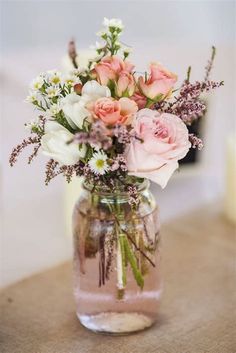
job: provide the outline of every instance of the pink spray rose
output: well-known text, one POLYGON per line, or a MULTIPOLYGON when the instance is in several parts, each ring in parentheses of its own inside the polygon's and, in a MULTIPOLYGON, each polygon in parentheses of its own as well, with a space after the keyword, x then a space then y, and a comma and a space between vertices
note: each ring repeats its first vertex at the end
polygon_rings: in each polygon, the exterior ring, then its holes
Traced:
POLYGON ((136 103, 128 98, 122 98, 118 101, 111 98, 104 97, 97 100, 90 109, 95 119, 101 119, 104 123, 108 125, 121 124, 127 124, 125 125, 131 124, 135 113, 137 112, 138 108, 136 103))
POLYGON ((123 71, 129 73, 133 70, 134 66, 130 62, 122 60, 120 57, 116 56, 106 56, 95 66, 95 70, 97 74, 99 83, 103 85, 107 85, 109 81, 110 80, 114 80, 118 79, 118 75, 123 71))
POLYGON ((134 117, 138 110, 138 107, 136 103, 130 99, 125 97, 119 99, 120 107, 120 111, 121 117, 120 115, 119 123, 127 125, 131 125, 133 121, 134 117))
POLYGON ((139 77, 138 81, 141 92, 148 98, 155 101, 159 95, 162 95, 161 100, 167 97, 172 91, 172 89, 177 80, 177 76, 174 74, 168 71, 158 63, 152 63, 150 66, 151 73, 147 81, 145 82, 143 77, 139 77))
POLYGON ((131 73, 124 71, 122 71, 119 75, 116 84, 116 95, 119 97, 125 96, 129 96, 129 97, 133 95, 135 88, 135 83, 133 75, 131 73))
POLYGON ((136 120, 134 124, 134 129, 137 135, 142 141, 137 139, 133 140, 127 148, 125 153, 127 161, 128 170, 130 175, 134 175, 143 178, 147 178, 155 182, 164 188, 172 174, 178 167, 178 160, 182 159, 187 153, 191 145, 189 141, 187 128, 180 118, 172 114, 164 113, 161 114, 156 111, 145 108, 139 111, 136 116, 136 120))
POLYGON ((136 91, 131 98, 133 100, 137 103, 139 109, 143 109, 146 105, 147 101, 147 98, 144 96, 138 91, 136 91))

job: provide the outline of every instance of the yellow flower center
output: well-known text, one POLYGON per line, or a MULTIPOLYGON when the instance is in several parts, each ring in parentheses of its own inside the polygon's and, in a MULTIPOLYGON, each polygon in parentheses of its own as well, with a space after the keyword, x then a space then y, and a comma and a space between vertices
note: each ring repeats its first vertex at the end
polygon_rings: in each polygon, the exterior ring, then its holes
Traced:
POLYGON ((100 159, 99 158, 96 162, 96 167, 99 169, 103 168, 105 163, 104 160, 100 159))
POLYGON ((57 76, 56 76, 52 78, 52 83, 57 84, 60 82, 60 78, 57 76))

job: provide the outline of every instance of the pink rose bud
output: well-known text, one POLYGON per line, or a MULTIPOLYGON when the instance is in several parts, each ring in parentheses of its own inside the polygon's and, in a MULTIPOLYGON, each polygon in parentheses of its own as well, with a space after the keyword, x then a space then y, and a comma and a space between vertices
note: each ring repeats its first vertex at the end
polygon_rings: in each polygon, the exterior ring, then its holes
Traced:
POLYGON ((138 81, 139 87, 142 93, 148 98, 154 101, 159 101, 164 99, 169 95, 171 94, 173 87, 177 80, 177 76, 174 74, 168 71, 158 63, 152 63, 150 66, 151 73, 147 81, 145 81, 143 77, 139 77, 138 81))
POLYGON ((98 76, 98 81, 103 85, 107 85, 110 79, 111 80, 117 80, 120 73, 120 72, 125 71, 129 73, 133 70, 134 67, 130 62, 122 60, 120 57, 116 56, 106 56, 96 65, 95 66, 95 70, 98 76))
POLYGON ((116 85, 116 95, 119 97, 126 96, 124 97, 129 97, 133 95, 135 88, 135 83, 133 75, 125 71, 122 71, 119 75, 116 85))
POLYGON ((147 98, 138 91, 137 91, 129 98, 131 99, 136 102, 136 103, 138 106, 139 110, 145 108, 147 102, 147 98))
POLYGON ((81 94, 82 88, 83 87, 82 84, 79 83, 74 85, 74 90, 77 94, 81 94))

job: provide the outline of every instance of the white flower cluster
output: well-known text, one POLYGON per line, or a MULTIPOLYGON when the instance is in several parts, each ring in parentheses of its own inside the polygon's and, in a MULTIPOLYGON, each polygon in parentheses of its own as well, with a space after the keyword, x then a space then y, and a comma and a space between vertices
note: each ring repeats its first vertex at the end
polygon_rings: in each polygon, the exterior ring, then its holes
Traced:
POLYGON ((93 80, 87 82, 82 89, 81 95, 78 95, 74 92, 68 95, 61 100, 62 109, 69 124, 73 129, 77 127, 81 129, 83 125, 85 119, 90 119, 91 115, 90 111, 85 107, 89 104, 91 104, 98 99, 104 97, 110 97, 111 93, 108 87, 100 85, 97 81, 93 80))
MULTIPOLYGON (((73 70, 66 74, 67 75, 62 75, 62 73, 56 70, 50 70, 45 73, 41 74, 32 81, 30 87, 30 92, 25 101, 35 104, 36 106, 40 106, 40 101, 42 100, 48 103, 56 97, 56 98, 60 97, 63 88, 70 88, 76 84, 81 83, 77 70, 73 70)), ((47 104, 46 107, 47 109, 47 104)))
POLYGON ((104 28, 96 34, 102 39, 102 42, 96 42, 94 46, 91 46, 91 48, 96 50, 99 55, 100 53, 103 57, 103 55, 108 48, 111 53, 115 54, 119 51, 123 52, 124 58, 128 57, 132 49, 128 46, 123 45, 119 40, 120 35, 121 35, 124 28, 124 26, 121 20, 120 19, 112 18, 113 19, 104 18, 103 24, 104 28))
POLYGON ((105 17, 103 21, 103 23, 104 27, 109 28, 113 28, 121 30, 125 29, 124 28, 124 26, 121 19, 117 19, 115 18, 109 19, 105 17))
MULTIPOLYGON (((92 104, 98 99, 104 97, 110 97, 111 93, 108 87, 100 85, 97 81, 91 81, 87 82, 83 87, 81 95, 76 95, 75 91, 62 98, 55 104, 52 104, 48 111, 49 111, 49 115, 54 116, 60 111, 62 111, 69 126, 73 129, 82 129, 85 120, 90 121, 91 117, 91 112, 87 109, 87 105, 92 104)), ((67 129, 56 121, 50 120, 46 122, 45 129, 45 133, 42 137, 41 144, 43 154, 47 155, 62 164, 67 165, 75 164, 79 159, 84 157, 86 153, 86 145, 82 144, 79 149, 77 144, 68 142, 72 141, 74 135, 67 129)), ((91 160, 91 169, 97 173, 104 174, 108 167, 105 161, 104 154, 102 158, 97 151, 98 155, 96 155, 91 160), (101 158, 104 162, 99 162, 101 158), (99 159, 98 163, 95 162, 99 159)))
MULTIPOLYGON (((81 143, 78 147, 78 142, 73 142, 75 131, 83 131, 88 123, 92 122, 93 118, 90 108, 99 98, 110 97, 111 93, 109 88, 100 84, 94 80, 88 81, 83 85, 81 81, 83 74, 83 63, 79 63, 82 65, 78 69, 66 70, 64 74, 56 70, 51 70, 41 74, 33 80, 30 86, 30 93, 26 100, 42 111, 46 121, 44 127, 44 133, 41 138, 41 147, 43 153, 63 165, 72 165, 78 162, 78 160, 86 157, 87 150, 86 143, 81 143)), ((96 54, 99 58, 105 56, 108 50, 113 56, 117 53, 121 47, 118 39, 124 27, 121 20, 104 18, 103 24, 104 30, 99 34, 103 43, 96 42, 96 54)), ((89 168, 96 174, 103 175, 108 171, 109 167, 107 160, 107 156, 103 151, 94 149, 89 162, 89 168)), ((37 126, 40 122, 34 121, 25 126, 29 129, 37 131, 37 126)), ((92 64, 97 62, 96 58, 91 60, 92 64)), ((86 63, 85 67, 88 67, 88 57, 86 63)), ((129 50, 123 49, 124 54, 129 50)))

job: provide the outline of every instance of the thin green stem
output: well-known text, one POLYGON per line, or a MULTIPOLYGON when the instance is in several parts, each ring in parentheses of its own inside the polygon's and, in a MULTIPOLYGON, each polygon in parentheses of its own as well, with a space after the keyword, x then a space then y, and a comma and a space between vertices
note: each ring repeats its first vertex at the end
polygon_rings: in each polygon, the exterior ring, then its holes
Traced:
POLYGON ((123 234, 119 234, 119 239, 121 255, 122 267, 122 278, 123 286, 125 287, 127 282, 126 271, 126 258, 124 241, 125 235, 123 234))
POLYGON ((123 240, 124 241, 124 245, 125 253, 130 264, 136 281, 139 287, 142 289, 144 285, 144 280, 142 275, 138 268, 137 263, 136 257, 131 249, 128 241, 126 237, 124 237, 123 240))

